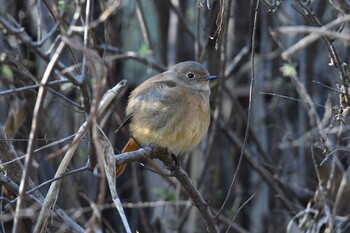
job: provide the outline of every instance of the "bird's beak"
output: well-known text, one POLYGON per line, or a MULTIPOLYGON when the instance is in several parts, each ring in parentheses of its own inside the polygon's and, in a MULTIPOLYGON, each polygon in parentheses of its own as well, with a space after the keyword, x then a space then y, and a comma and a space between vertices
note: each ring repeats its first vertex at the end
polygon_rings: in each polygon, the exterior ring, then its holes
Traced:
POLYGON ((208 76, 204 79, 207 80, 213 80, 218 78, 218 76, 214 76, 210 75, 211 76, 208 76))

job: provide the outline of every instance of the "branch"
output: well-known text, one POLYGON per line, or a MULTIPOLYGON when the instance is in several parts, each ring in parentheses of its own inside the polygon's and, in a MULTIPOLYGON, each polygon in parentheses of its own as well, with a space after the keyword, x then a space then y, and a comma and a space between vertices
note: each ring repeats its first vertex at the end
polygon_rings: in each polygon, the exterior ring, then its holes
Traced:
MULTIPOLYGON (((317 27, 317 31, 315 27, 304 27, 302 28, 298 27, 294 27, 294 31, 298 29, 300 30, 304 30, 304 32, 313 32, 307 36, 306 36, 290 47, 285 51, 281 54, 282 58, 286 60, 287 60, 294 54, 298 51, 304 48, 323 36, 330 36, 335 37, 336 35, 341 38, 345 36, 345 34, 333 33, 329 32, 330 29, 343 23, 350 21, 350 15, 347 15, 340 17, 329 23, 321 27, 317 27)), ((288 30, 292 30, 292 27, 280 27, 276 29, 282 33, 284 32, 288 32, 288 30)), ((347 36, 346 40, 347 42, 349 38, 347 36)))
MULTIPOLYGON (((50 215, 50 211, 56 202, 58 197, 58 193, 61 185, 61 180, 57 180, 52 183, 49 190, 47 194, 34 229, 34 232, 44 232, 50 215)), ((86 133, 87 121, 81 125, 81 126, 74 139, 70 147, 66 153, 60 165, 55 174, 55 178, 59 177, 64 174, 81 140, 86 133)), ((107 107, 116 95, 121 92, 121 91, 127 84, 126 80, 123 80, 106 93, 102 98, 99 107, 97 111, 97 115, 100 115, 107 107)))
MULTIPOLYGON (((332 39, 338 39, 343 41, 347 43, 350 43, 350 37, 348 33, 342 33, 336 32, 322 28, 318 27, 308 26, 283 26, 275 28, 278 32, 286 34, 291 33, 314 33, 319 36, 315 37, 318 38, 322 36, 330 37, 332 39)), ((309 41, 314 43, 314 40, 309 41)))
POLYGON ((150 145, 132 152, 128 152, 121 154, 115 155, 115 160, 117 166, 124 163, 128 163, 142 160, 146 158, 152 159, 156 158, 162 161, 165 165, 169 171, 174 171, 173 175, 181 184, 186 192, 191 198, 193 203, 198 210, 202 218, 206 225, 207 231, 211 233, 214 232, 219 232, 216 220, 210 209, 208 205, 203 198, 200 192, 196 189, 188 175, 180 166, 177 168, 171 155, 165 150, 161 148, 154 146, 150 145))
MULTIPOLYGON (((39 57, 48 63, 50 63, 51 59, 50 56, 41 51, 39 47, 37 47, 35 43, 32 39, 24 30, 16 28, 9 23, 4 17, 0 15, 0 24, 5 28, 7 33, 15 36, 18 41, 25 45, 34 53, 39 57)), ((90 96, 88 86, 85 78, 81 76, 77 76, 71 72, 65 73, 64 71, 66 67, 59 61, 58 61, 53 64, 55 69, 56 69, 62 74, 70 81, 76 86, 79 87, 81 92, 83 105, 86 112, 89 112, 90 106, 90 96)), ((76 11, 75 16, 71 25, 75 24, 76 20, 79 15, 80 7, 77 7, 76 11)), ((66 35, 68 36, 72 34, 71 26, 66 35)))
POLYGON ((47 91, 48 86, 47 85, 52 72, 54 71, 54 66, 58 61, 65 48, 66 44, 61 42, 58 47, 55 54, 54 54, 47 67, 41 81, 42 86, 39 87, 38 95, 34 109, 33 118, 29 138, 27 150, 27 155, 25 159, 25 164, 23 172, 19 189, 18 201, 17 202, 14 221, 13 232, 17 232, 20 227, 21 221, 20 213, 22 206, 22 200, 24 197, 31 167, 32 162, 34 155, 33 151, 36 143, 39 120, 47 91))
POLYGON ((169 7, 176 15, 177 16, 179 21, 184 28, 185 30, 192 39, 195 40, 195 36, 193 31, 191 29, 188 23, 188 22, 185 17, 179 9, 173 4, 171 0, 166 0, 165 2, 169 7))
POLYGON ((143 55, 139 53, 132 51, 127 51, 124 53, 118 54, 107 56, 106 56, 105 60, 106 62, 110 62, 114 60, 120 60, 133 59, 141 63, 151 67, 157 70, 162 72, 166 70, 166 67, 154 59, 150 59, 143 55))
MULTIPOLYGON (((337 50, 333 44, 333 40, 332 42, 328 37, 323 36, 322 38, 328 51, 330 57, 332 62, 338 71, 340 75, 340 80, 343 88, 345 88, 344 93, 348 100, 350 98, 349 89, 348 91, 349 85, 349 73, 347 67, 347 65, 343 62, 342 62, 340 58, 337 50)), ((350 14, 340 17, 333 21, 323 26, 319 20, 312 12, 306 4, 299 0, 295 1, 297 2, 301 14, 310 22, 314 25, 315 25, 323 29, 327 29, 336 26, 336 25, 350 21, 350 14)), ((312 37, 313 34, 308 35, 312 37)))
MULTIPOLYGON (((23 168, 23 165, 17 160, 18 156, 13 146, 8 139, 4 130, 0 123, 0 159, 1 165, 6 173, 6 176, 0 174, 0 183, 8 190, 16 194, 19 192, 19 185, 23 168), (11 163, 4 164, 9 161, 16 161, 11 163)), ((56 232, 59 230, 55 227, 65 225, 67 229, 71 232, 83 232, 83 229, 67 215, 63 210, 57 208, 53 210, 54 212, 52 219, 53 223, 54 222, 58 224, 51 224, 47 232, 56 232)), ((34 206, 37 204, 41 207, 43 203, 43 197, 39 191, 35 191, 30 194, 26 194, 24 198, 24 207, 34 206)), ((28 180, 28 188, 34 188, 34 184, 30 178, 28 180)), ((36 220, 37 213, 35 211, 34 218, 35 219, 31 218, 32 221, 36 220)), ((30 216, 33 217, 33 215, 30 216)))
POLYGON ((228 193, 226 195, 225 199, 216 215, 216 219, 221 214, 232 192, 239 172, 241 168, 243 159, 248 141, 251 126, 252 110, 253 101, 254 101, 253 97, 255 93, 255 55, 256 37, 257 17, 259 4, 259 0, 255 0, 251 2, 252 11, 253 9, 252 16, 252 22, 251 43, 251 47, 250 45, 251 50, 250 54, 251 60, 251 75, 249 91, 249 97, 247 117, 247 123, 244 135, 244 139, 242 145, 236 170, 232 178, 228 193))

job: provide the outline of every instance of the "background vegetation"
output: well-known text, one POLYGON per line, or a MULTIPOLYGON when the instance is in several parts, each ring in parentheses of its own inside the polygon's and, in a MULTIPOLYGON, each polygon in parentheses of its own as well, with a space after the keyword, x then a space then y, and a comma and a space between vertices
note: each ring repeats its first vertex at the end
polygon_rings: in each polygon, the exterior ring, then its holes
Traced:
MULTIPOLYGON (((12 1, 0 0, 0 136, 1 232, 32 232, 40 217, 48 222, 41 232, 124 232, 124 228, 112 200, 101 165, 96 168, 87 165, 89 157, 92 165, 101 160, 100 148, 93 143, 98 123, 118 154, 128 138, 127 126, 115 134, 115 130, 123 121, 128 93, 144 80, 181 61, 195 60, 205 64, 211 74, 221 76, 211 87, 212 120, 208 135, 194 151, 180 157, 179 162, 203 197, 217 221, 216 228, 223 232, 350 232, 349 143, 349 34, 350 4, 345 0, 320 1, 298 0, 279 1, 271 0, 232 1, 222 0, 154 0, 150 1, 132 0, 46 0, 12 1), (59 191, 49 214, 38 217, 52 182, 43 183, 52 179, 70 148, 74 136, 86 120, 87 132, 72 156, 66 171, 82 170, 59 180, 59 191), (123 79, 127 79, 129 83, 98 118, 96 110, 103 94, 123 79), (25 193, 41 184, 40 189, 25 193)), ((156 159, 130 164, 125 172, 115 183, 132 231, 147 232, 205 232, 206 228, 198 209, 194 207, 185 189, 177 179, 152 172, 168 173, 167 169, 156 159)))

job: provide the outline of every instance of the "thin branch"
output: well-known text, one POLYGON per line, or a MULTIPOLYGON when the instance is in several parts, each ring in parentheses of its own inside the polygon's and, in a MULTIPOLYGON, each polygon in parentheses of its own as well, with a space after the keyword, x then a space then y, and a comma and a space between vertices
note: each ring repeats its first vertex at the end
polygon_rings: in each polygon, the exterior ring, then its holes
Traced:
MULTIPOLYGON (((259 92, 258 94, 264 95, 273 96, 286 99, 288 100, 304 103, 309 103, 309 102, 305 100, 292 97, 288 96, 275 93, 267 92, 259 92)), ((325 108, 325 106, 320 104, 314 103, 312 101, 312 104, 318 107, 325 108)))
POLYGON ((90 25, 84 26, 78 26, 74 25, 72 26, 72 30, 76 32, 83 32, 88 28, 89 30, 94 28, 98 26, 101 22, 102 23, 107 20, 108 17, 120 6, 121 6, 122 1, 120 0, 116 0, 114 1, 109 1, 109 3, 113 3, 111 5, 107 6, 97 20, 94 21, 89 24, 90 25))
MULTIPOLYGON (((22 44, 26 45, 37 55, 42 59, 47 62, 49 63, 51 59, 48 55, 47 55, 38 48, 36 47, 31 38, 26 32, 20 29, 13 27, 4 17, 0 15, 0 24, 6 29, 7 33, 14 35, 22 44)), ((70 73, 66 74, 67 78, 75 85, 77 86, 81 85, 74 75, 70 73)), ((57 68, 60 72, 65 69, 64 65, 62 63, 58 62, 55 64, 55 68, 57 68)))
MULTIPOLYGON (((314 167, 318 182, 318 187, 320 191, 320 196, 321 202, 325 211, 325 213, 327 221, 328 228, 334 228, 331 226, 335 225, 332 223, 334 222, 333 217, 331 214, 331 207, 328 203, 326 196, 327 193, 325 189, 324 190, 323 182, 320 175, 314 153, 313 148, 312 146, 310 147, 311 155, 314 167)), ((338 203, 334 203, 335 205, 338 203)), ((326 231, 324 232, 329 232, 327 231, 326 231)))
POLYGON ((251 116, 252 112, 253 96, 254 92, 255 74, 255 60, 254 62, 255 51, 256 41, 255 43, 256 38, 257 16, 259 4, 259 0, 254 0, 252 5, 253 13, 253 25, 251 39, 251 79, 249 93, 249 100, 248 109, 247 122, 244 139, 240 154, 239 159, 236 170, 232 179, 229 190, 222 205, 219 210, 215 217, 218 218, 221 213, 223 210, 233 190, 234 185, 238 174, 240 170, 244 155, 246 146, 247 144, 250 130, 251 116))
MULTIPOLYGON (((89 21, 90 17, 91 5, 91 0, 87 0, 86 5, 85 19, 84 32, 83 39, 84 37, 83 43, 84 45, 84 49, 88 49, 87 48, 89 44, 89 27, 88 27, 90 20, 89 21)), ((81 76, 83 76, 84 77, 86 75, 85 72, 87 68, 86 65, 86 53, 83 53, 83 59, 82 63, 81 76)))
POLYGON ((147 45, 149 50, 153 51, 154 48, 152 42, 151 38, 151 34, 148 27, 147 28, 145 13, 142 6, 142 2, 141 0, 137 0, 136 3, 136 10, 137 16, 142 33, 144 39, 147 45))
POLYGON ((34 155, 33 153, 36 142, 37 137, 38 123, 41 114, 42 108, 44 103, 47 90, 47 84, 55 65, 58 61, 65 48, 66 44, 63 42, 61 42, 57 49, 56 53, 54 54, 47 67, 44 73, 43 77, 41 81, 42 86, 40 86, 36 103, 34 109, 33 118, 29 138, 27 150, 27 155, 25 161, 24 169, 21 180, 19 191, 18 201, 17 202, 15 216, 14 220, 13 233, 17 233, 20 228, 21 222, 20 214, 22 210, 22 204, 25 193, 25 189, 27 185, 27 182, 31 168, 34 155))
MULTIPOLYGON (((13 27, 4 17, 0 15, 0 24, 5 28, 7 33, 14 35, 18 40, 29 48, 39 57, 45 61, 49 63, 51 59, 49 55, 46 54, 36 47, 30 36, 24 31, 20 29, 13 27)), ((74 85, 79 87, 81 92, 82 97, 82 101, 85 111, 85 112, 89 112, 90 106, 90 98, 89 89, 86 81, 87 80, 80 76, 77 76, 70 72, 65 74, 65 77, 71 81, 74 85)), ((61 62, 58 61, 54 63, 54 68, 58 70, 62 74, 64 73, 65 67, 61 62)), ((76 7, 76 11, 75 11, 71 25, 75 24, 80 15, 81 7, 76 7)), ((72 26, 71 26, 66 34, 69 37, 72 33, 72 26)))
MULTIPOLYGON (((246 157, 248 162, 260 175, 274 191, 279 198, 282 202, 282 203, 289 211, 293 213, 296 212, 296 208, 301 206, 301 205, 297 199, 295 200, 291 200, 291 198, 287 196, 283 190, 280 186, 278 182, 276 182, 276 178, 267 170, 258 163, 254 157, 253 153, 248 149, 247 148, 244 152, 245 157, 246 157)), ((243 147, 243 143, 235 133, 231 130, 229 130, 225 127, 223 122, 220 122, 221 129, 222 129, 224 133, 231 142, 235 145, 241 148, 243 147)))
POLYGON ((115 60, 119 60, 132 59, 136 60, 157 70, 158 71, 162 71, 162 72, 166 70, 166 67, 153 59, 152 60, 141 54, 133 51, 127 51, 127 52, 120 54, 113 55, 107 56, 105 57, 105 61, 108 62, 115 60))
MULTIPOLYGON (((321 36, 326 36, 331 38, 332 39, 338 39, 348 43, 350 43, 350 37, 348 33, 341 33, 328 30, 322 27, 302 26, 282 26, 276 28, 276 31, 287 34, 292 33, 313 33, 320 36, 316 37, 317 39, 321 36)), ((309 44, 307 44, 303 46, 307 46, 309 44)))
MULTIPOLYGON (((330 58, 331 56, 331 61, 337 69, 340 75, 340 80, 345 88, 345 96, 349 99, 350 99, 349 90, 348 91, 349 85, 349 74, 347 71, 346 67, 347 67, 341 60, 339 56, 338 52, 333 44, 333 40, 332 42, 329 38, 323 36, 322 38, 328 51, 330 58)), ((321 23, 319 20, 311 11, 302 1, 298 0, 297 3, 302 15, 314 25, 318 26, 322 28, 333 27, 337 25, 341 24, 345 22, 350 21, 350 14, 340 17, 328 24, 324 26, 323 27, 321 23)))
POLYGON ((85 166, 65 173, 57 177, 55 177, 40 184, 31 189, 26 192, 26 195, 30 194, 46 185, 47 185, 57 180, 62 179, 70 175, 85 171, 90 170, 90 166, 88 165, 85 166))
MULTIPOLYGON (((18 194, 19 185, 23 168, 23 165, 18 161, 11 164, 1 166, 6 170, 6 176, 1 173, 0 176, 0 182, 9 190, 14 194, 18 194)), ((69 228, 69 232, 83 232, 82 227, 77 224, 77 223, 67 216, 65 212, 58 208, 56 208, 52 211, 54 212, 52 220, 59 225, 52 224, 48 230, 48 232, 56 232, 60 225, 64 225, 69 228)), ((18 157, 16 152, 12 145, 8 140, 5 132, 0 123, 0 149, 1 147, 0 154, 1 162, 5 162, 13 160, 18 157)), ((37 205, 41 206, 43 201, 43 197, 40 192, 37 191, 31 194, 25 196, 25 206, 27 207, 37 205)), ((32 188, 35 186, 29 177, 28 187, 32 188)), ((13 220, 13 216, 11 214, 11 220, 13 220)))
MULTIPOLYGON (((40 83, 39 84, 27 85, 23 87, 9 89, 9 90, 0 91, 0 96, 5 95, 7 95, 15 93, 24 91, 33 89, 37 89, 44 85, 40 83)), ((47 83, 47 86, 54 86, 54 85, 67 83, 70 81, 68 80, 55 80, 47 83)))
POLYGON ((195 35, 194 33, 189 26, 189 25, 185 17, 179 9, 175 6, 174 5, 171 0, 165 0, 166 3, 173 12, 177 15, 178 19, 181 24, 181 26, 183 26, 185 30, 188 34, 193 40, 195 39, 195 35))
POLYGON ((146 158, 152 159, 156 158, 160 160, 164 163, 168 170, 172 171, 175 178, 179 181, 186 192, 189 195, 206 225, 208 233, 219 232, 215 217, 212 214, 208 205, 203 198, 201 194, 194 186, 191 180, 186 172, 180 167, 176 168, 176 166, 170 154, 163 149, 150 145, 148 146, 137 150, 116 155, 115 158, 116 164, 117 166, 124 163, 128 163, 142 160, 146 158))
POLYGON ((264 5, 268 8, 268 10, 274 13, 278 10, 278 8, 284 0, 278 0, 273 2, 275 3, 271 3, 267 0, 261 0, 264 5))
MULTIPOLYGON (((34 228, 34 232, 44 232, 48 219, 49 214, 51 209, 56 202, 61 183, 61 180, 57 180, 52 183, 48 192, 46 196, 38 218, 38 219, 34 228)), ((81 140, 85 134, 87 129, 86 128, 88 123, 87 121, 82 124, 80 128, 76 134, 70 148, 69 148, 64 157, 59 167, 56 172, 55 177, 59 177, 64 174, 81 140)), ((111 89, 105 93, 105 94, 102 98, 97 111, 97 116, 99 116, 108 106, 114 98, 114 97, 118 95, 127 84, 126 80, 123 80, 116 85, 111 89)))
POLYGON ((350 21, 350 14, 348 14, 340 17, 321 27, 318 27, 319 30, 314 32, 307 36, 306 36, 290 47, 281 54, 282 58, 286 60, 287 60, 292 57, 295 53, 306 47, 317 40, 323 36, 325 36, 321 33, 324 33, 332 28, 337 26, 345 22, 346 22, 350 21))
POLYGON ((228 233, 230 228, 231 228, 232 224, 236 218, 238 214, 243 208, 245 206, 252 200, 255 195, 255 193, 253 194, 239 207, 234 216, 231 220, 231 221, 227 229, 226 228, 226 233, 228 233))

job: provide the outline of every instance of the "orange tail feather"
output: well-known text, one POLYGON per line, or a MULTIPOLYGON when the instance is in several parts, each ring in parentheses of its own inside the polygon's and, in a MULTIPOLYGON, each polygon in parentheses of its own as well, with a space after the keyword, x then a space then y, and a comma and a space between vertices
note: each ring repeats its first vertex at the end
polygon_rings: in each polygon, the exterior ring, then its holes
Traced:
MULTIPOLYGON (((124 147, 122 151, 122 153, 133 151, 134 151, 140 148, 139 144, 131 137, 127 143, 124 147)), ((123 173, 125 169, 127 164, 122 164, 116 167, 116 177, 118 177, 123 173)))

